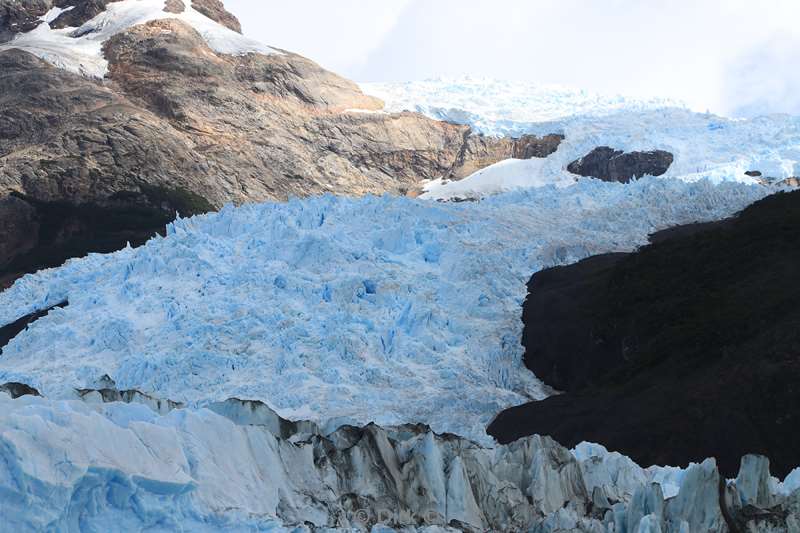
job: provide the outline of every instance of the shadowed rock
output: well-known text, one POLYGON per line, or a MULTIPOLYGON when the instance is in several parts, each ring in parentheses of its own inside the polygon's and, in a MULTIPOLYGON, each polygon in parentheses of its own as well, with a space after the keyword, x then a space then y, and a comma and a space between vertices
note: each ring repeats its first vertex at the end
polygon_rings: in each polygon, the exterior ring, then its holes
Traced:
POLYGON ((65 301, 48 308, 31 313, 21 318, 10 324, 0 327, 0 355, 2 355, 4 347, 19 334, 28 328, 32 323, 45 316, 54 309, 66 307, 69 303, 65 301))
POLYGON ((533 276, 523 311, 525 362, 539 378, 567 393, 503 411, 487 430, 503 443, 528 434, 548 434, 569 447, 583 441, 598 442, 631 457, 639 463, 681 465, 715 456, 725 476, 735 475, 741 456, 753 452, 769 457, 774 473, 783 477, 798 464, 796 450, 800 449, 800 313, 800 285, 794 282, 800 259, 800 192, 776 194, 756 203, 728 221, 678 228, 654 237, 654 243, 633 254, 617 254, 591 258, 574 265, 547 270, 533 276))

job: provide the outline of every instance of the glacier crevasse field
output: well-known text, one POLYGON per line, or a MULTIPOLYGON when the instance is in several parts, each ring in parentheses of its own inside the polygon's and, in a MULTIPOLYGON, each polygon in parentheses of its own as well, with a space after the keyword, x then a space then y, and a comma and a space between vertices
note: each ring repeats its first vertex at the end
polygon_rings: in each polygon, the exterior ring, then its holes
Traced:
POLYGON ((9 343, 0 359, 0 382, 25 382, 51 398, 75 398, 75 389, 96 388, 107 374, 119 389, 135 389, 156 397, 197 405, 234 398, 263 401, 288 419, 310 419, 332 429, 344 423, 427 423, 434 429, 488 442, 484 427, 499 410, 548 393, 522 364, 520 307, 529 275, 545 267, 573 262, 594 254, 632 249, 647 242, 647 234, 672 225, 727 217, 768 193, 768 188, 740 184, 644 179, 625 186, 584 179, 567 189, 548 186, 495 196, 473 203, 440 203, 391 197, 339 198, 330 196, 225 209, 219 213, 176 221, 165 238, 155 238, 143 247, 70 261, 66 266, 24 277, 0 296, 0 325, 66 300, 70 304, 37 321, 9 343))

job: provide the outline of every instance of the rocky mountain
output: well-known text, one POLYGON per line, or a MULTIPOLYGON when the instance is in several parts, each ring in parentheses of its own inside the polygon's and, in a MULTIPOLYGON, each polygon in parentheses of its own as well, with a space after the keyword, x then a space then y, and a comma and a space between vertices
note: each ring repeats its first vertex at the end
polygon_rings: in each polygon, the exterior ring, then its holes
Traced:
POLYGON ((469 127, 433 120, 416 113, 383 113, 380 100, 364 95, 357 85, 298 55, 286 51, 240 43, 239 22, 216 0, 156 2, 149 0, 4 0, 0 5, 0 49, 0 249, 0 275, 11 279, 20 273, 59 264, 68 257, 140 243, 164 225, 162 220, 217 208, 228 202, 239 203, 326 193, 354 195, 391 193, 402 194, 415 190, 423 179, 461 176, 510 156, 543 157, 556 149, 559 137, 492 138, 474 135, 469 127), (50 213, 57 209, 72 211, 58 227, 52 227, 50 213), (123 212, 149 210, 142 221, 123 212), (95 222, 113 217, 113 231, 95 222))
POLYGON ((742 454, 760 453, 770 457, 773 471, 783 476, 796 466, 800 439, 800 405, 797 401, 800 378, 800 313, 796 304, 800 293, 794 279, 800 260, 800 191, 773 195, 753 204, 735 218, 713 223, 678 227, 655 235, 652 244, 635 253, 598 256, 571 265, 543 271, 532 276, 523 312, 525 363, 541 379, 565 393, 502 412, 488 429, 503 443, 528 434, 547 434, 568 446, 584 441, 599 442, 646 464, 684 465, 714 455, 724 475, 734 476, 742 454))

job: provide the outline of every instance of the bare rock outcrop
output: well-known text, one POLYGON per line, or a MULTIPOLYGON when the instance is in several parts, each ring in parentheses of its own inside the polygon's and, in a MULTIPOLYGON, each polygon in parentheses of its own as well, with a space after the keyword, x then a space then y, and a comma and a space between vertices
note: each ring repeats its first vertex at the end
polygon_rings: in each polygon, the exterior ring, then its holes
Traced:
POLYGON ((589 177, 593 177, 606 181, 612 181, 626 183, 646 175, 659 176, 667 172, 675 157, 670 152, 658 150, 643 152, 625 152, 603 146, 594 149, 583 157, 569 164, 567 170, 574 174, 589 177))
POLYGON ((166 12, 179 14, 184 12, 186 8, 185 4, 184 4, 183 0, 166 0, 164 9, 166 12))
POLYGON ((552 134, 541 137, 533 135, 524 135, 519 138, 499 138, 476 135, 466 132, 465 142, 452 168, 445 176, 449 179, 462 179, 481 169, 501 161, 512 158, 518 159, 544 158, 555 152, 565 137, 559 134, 552 134))
POLYGON ((584 441, 600 443, 645 464, 685 465, 713 455, 723 475, 734 476, 742 455, 757 453, 769 457, 774 474, 784 476, 797 466, 797 451, 800 447, 800 407, 798 403, 800 312, 794 302, 800 298, 800 289, 792 280, 800 260, 800 191, 775 193, 751 205, 736 217, 721 221, 683 226, 655 234, 652 244, 634 253, 595 256, 574 264, 541 271, 532 276, 523 310, 525 363, 541 380, 565 393, 503 411, 487 430, 503 443, 529 434, 547 434, 569 447, 584 441))

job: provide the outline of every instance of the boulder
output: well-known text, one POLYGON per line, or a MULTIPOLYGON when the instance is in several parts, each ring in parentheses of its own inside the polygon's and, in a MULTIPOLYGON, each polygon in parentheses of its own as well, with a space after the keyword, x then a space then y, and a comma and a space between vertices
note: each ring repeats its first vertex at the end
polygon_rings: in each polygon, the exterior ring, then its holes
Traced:
POLYGON ((567 170, 571 173, 587 177, 592 177, 607 181, 627 183, 635 178, 639 178, 646 175, 659 176, 667 172, 672 163, 674 158, 672 154, 666 151, 658 150, 642 152, 636 151, 627 153, 604 146, 594 149, 586 155, 568 165, 567 170))
POLYGON ((34 388, 22 383, 11 382, 0 385, 0 393, 7 393, 13 400, 24 396, 40 396, 40 393, 34 388))

